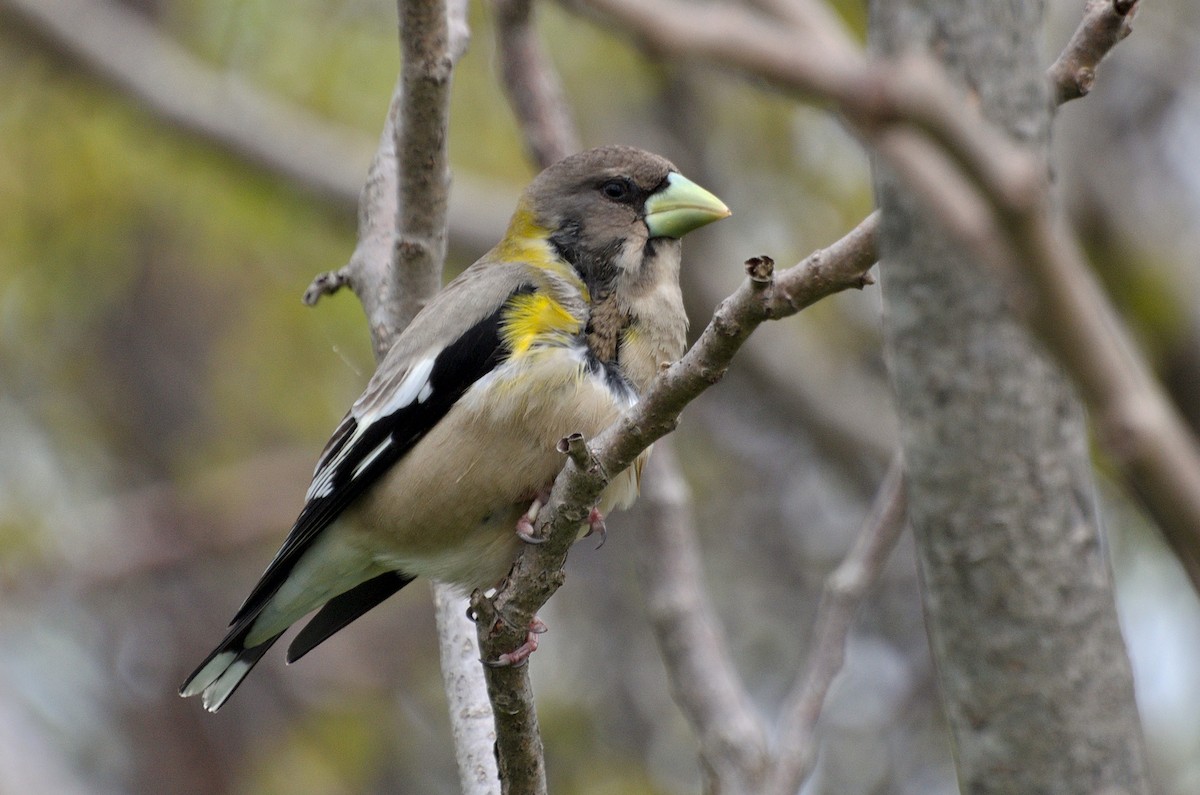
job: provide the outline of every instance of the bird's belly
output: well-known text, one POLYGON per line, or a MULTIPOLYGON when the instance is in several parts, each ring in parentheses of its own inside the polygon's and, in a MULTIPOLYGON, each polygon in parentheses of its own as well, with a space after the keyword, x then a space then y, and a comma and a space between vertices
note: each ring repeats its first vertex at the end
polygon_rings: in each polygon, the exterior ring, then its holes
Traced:
MULTIPOLYGON (((610 390, 600 376, 592 375, 576 353, 564 348, 537 349, 507 363, 469 389, 440 422, 356 505, 354 524, 380 565, 466 587, 492 587, 506 574, 520 546, 514 527, 537 492, 549 486, 564 464, 564 456, 555 449, 560 438, 576 431, 590 438, 616 419, 628 405, 620 394, 610 390)), ((602 503, 629 502, 631 474, 617 477, 602 503)))

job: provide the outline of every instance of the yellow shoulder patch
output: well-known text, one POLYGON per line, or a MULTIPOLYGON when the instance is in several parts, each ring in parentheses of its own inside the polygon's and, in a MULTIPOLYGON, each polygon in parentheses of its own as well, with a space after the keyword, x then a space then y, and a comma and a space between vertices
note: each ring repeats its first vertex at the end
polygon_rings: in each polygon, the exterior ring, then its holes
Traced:
POLYGON ((579 289, 585 301, 590 301, 587 288, 572 267, 560 259, 549 241, 550 231, 537 223, 532 212, 522 200, 513 216, 503 239, 494 250, 499 260, 506 262, 520 262, 538 269, 549 271, 579 289))
POLYGON ((544 293, 537 292, 517 295, 511 299, 504 313, 500 331, 505 343, 514 354, 526 353, 533 344, 541 342, 564 342, 580 332, 580 322, 562 305, 544 293))
POLYGON ((509 226, 503 239, 497 247, 497 253, 503 261, 522 261, 537 266, 543 266, 555 258, 548 242, 549 232, 537 224, 532 213, 523 203, 518 207, 510 222, 509 226))

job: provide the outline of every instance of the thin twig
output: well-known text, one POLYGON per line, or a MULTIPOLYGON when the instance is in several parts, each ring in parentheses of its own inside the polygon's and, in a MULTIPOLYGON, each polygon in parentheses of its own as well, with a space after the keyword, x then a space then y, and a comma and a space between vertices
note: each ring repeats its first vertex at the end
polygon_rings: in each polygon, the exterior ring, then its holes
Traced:
POLYGON ((846 642, 860 605, 878 579, 905 526, 906 498, 901 461, 898 454, 893 460, 853 547, 842 562, 826 580, 813 631, 814 643, 805 669, 797 678, 782 706, 780 729, 769 785, 763 790, 774 795, 794 795, 810 774, 817 757, 815 730, 831 685, 843 666, 846 642))
POLYGON ((1086 95, 1092 90, 1099 64, 1111 49, 1131 32, 1133 19, 1138 9, 1138 0, 1088 0, 1081 22, 1063 51, 1047 71, 1047 78, 1055 104, 1061 104, 1086 95))
POLYGON ((533 0, 493 0, 496 16, 496 32, 500 57, 502 82, 511 107, 521 129, 527 151, 535 164, 543 169, 580 149, 579 137, 564 97, 561 81, 541 43, 533 22, 533 0))
POLYGON ((644 472, 642 500, 647 504, 651 517, 641 535, 637 572, 647 616, 669 677, 674 698, 699 740, 705 792, 761 792, 768 769, 769 756, 765 730, 736 670, 704 586, 700 551, 695 536, 689 489, 679 470, 669 437, 658 442, 644 472))

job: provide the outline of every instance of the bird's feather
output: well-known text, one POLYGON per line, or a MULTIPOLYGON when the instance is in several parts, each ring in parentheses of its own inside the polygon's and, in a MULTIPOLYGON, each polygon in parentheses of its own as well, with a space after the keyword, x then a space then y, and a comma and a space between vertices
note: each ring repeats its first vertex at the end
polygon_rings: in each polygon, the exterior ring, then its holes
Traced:
POLYGON ((286 659, 289 664, 296 661, 341 629, 391 596, 415 579, 391 570, 364 582, 327 602, 304 627, 289 646, 286 659))
POLYGON ((505 360, 511 352, 502 339, 501 328, 506 305, 532 292, 530 287, 520 286, 507 299, 430 358, 407 370, 408 377, 429 373, 418 381, 403 380, 389 401, 369 404, 361 411, 349 414, 335 433, 314 476, 309 497, 286 540, 234 618, 231 625, 255 614, 278 589, 302 555, 310 548, 316 538, 358 497, 436 425, 470 386, 505 360), (407 399, 399 400, 394 396, 402 391, 407 399))

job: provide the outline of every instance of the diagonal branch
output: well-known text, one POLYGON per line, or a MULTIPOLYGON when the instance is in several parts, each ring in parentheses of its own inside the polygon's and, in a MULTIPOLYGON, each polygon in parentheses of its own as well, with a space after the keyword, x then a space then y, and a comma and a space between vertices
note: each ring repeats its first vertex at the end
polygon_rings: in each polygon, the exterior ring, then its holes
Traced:
POLYGON ((535 164, 543 169, 580 149, 579 137, 563 94, 561 82, 538 37, 533 20, 533 0, 493 0, 496 16, 496 31, 500 55, 502 82, 511 107, 522 131, 527 151, 535 164))
MULTIPOLYGON (((297 186, 335 207, 349 209, 357 206, 362 186, 362 169, 371 158, 371 140, 357 131, 330 121, 202 61, 127 6, 110 0, 0 0, 0 14, 28 26, 46 46, 137 100, 140 106, 160 119, 297 186)), ((506 226, 511 190, 460 175, 448 208, 450 233, 453 244, 476 253, 487 249, 506 226)))
POLYGON ((1137 10, 1137 0, 1087 0, 1083 18, 1064 50, 1047 71, 1047 78, 1055 105, 1088 95, 1093 86, 1099 64, 1111 49, 1132 32, 1132 22, 1137 10))
MULTIPOLYGON (((1056 219, 1044 166, 982 119, 929 59, 909 59, 897 64, 872 64, 856 47, 823 50, 734 7, 720 3, 698 5, 672 0, 588 0, 587 6, 634 33, 649 46, 677 57, 701 57, 764 79, 791 94, 831 104, 919 195, 947 228, 983 260, 1013 273, 1024 269, 1036 308, 1029 313, 1042 337, 1080 387, 1098 425, 1100 439, 1117 462, 1128 488, 1142 500, 1199 591, 1200 587, 1200 447, 1138 354, 1117 314, 1093 279, 1076 238, 1056 219)), ((1069 47, 1064 63, 1093 64, 1121 38, 1104 31, 1125 30, 1137 4, 1128 0, 1106 0, 1103 8, 1093 5, 1069 47)), ((1060 69, 1050 79, 1063 80, 1060 69)))
POLYGON ((670 437, 658 442, 646 466, 641 499, 647 504, 651 518, 641 537, 637 574, 648 619, 667 671, 673 696, 699 740, 705 792, 762 792, 769 761, 768 744, 763 724, 738 674, 704 586, 701 557, 690 510, 691 494, 679 470, 670 437))
MULTIPOLYGON (((719 308, 699 339, 680 360, 660 373, 634 410, 587 445, 582 455, 572 456, 556 481, 548 503, 539 517, 539 535, 545 542, 523 549, 507 579, 492 598, 477 592, 472 597, 483 658, 494 659, 520 644, 536 612, 561 584, 567 552, 608 479, 628 467, 641 451, 673 429, 685 405, 720 380, 740 346, 761 322, 789 316, 830 294, 872 283, 868 272, 874 261, 873 233, 879 217, 872 215, 844 238, 775 277, 769 257, 753 258, 746 263, 749 278, 719 308)), ((532 713, 532 705, 518 689, 522 684, 518 668, 489 668, 487 675, 494 704, 499 697, 507 710, 517 708, 532 713)), ((528 727, 506 725, 497 717, 497 739, 502 767, 510 733, 528 731, 528 727)), ((519 747, 523 735, 510 738, 513 747, 519 747)))
MULTIPOLYGON (((691 600, 692 609, 664 608, 659 633, 672 683, 700 738, 707 774, 721 776, 714 763, 723 760, 726 780, 756 781, 768 770, 773 792, 794 792, 809 774, 814 757, 813 731, 832 678, 841 667, 845 639, 858 603, 874 581, 903 524, 904 504, 898 469, 894 466, 855 549, 830 579, 816 632, 817 647, 786 705, 779 746, 766 761, 758 721, 739 704, 740 683, 732 667, 723 664, 715 626, 691 600), (699 654, 717 662, 707 666, 688 665, 699 654)), ((893 129, 906 111, 921 123, 916 126, 952 154, 950 165, 966 165, 966 177, 950 172, 970 208, 978 214, 988 209, 972 191, 980 185, 1007 199, 1020 199, 1036 169, 1015 170, 1022 180, 1006 182, 1006 171, 988 161, 992 139, 975 137, 973 127, 947 124, 943 116, 949 106, 936 100, 958 96, 943 85, 936 89, 933 102, 901 80, 891 82, 865 67, 854 90, 870 89, 858 97, 834 75, 816 70, 798 90, 802 93, 826 89, 855 112, 865 138, 892 150, 890 156, 901 161, 915 159, 917 175, 943 191, 946 183, 929 177, 946 177, 946 157, 910 131, 893 129)), ((642 447, 635 437, 654 437, 673 428, 674 416, 646 406, 621 426, 629 437, 611 429, 592 445, 589 463, 569 465, 542 517, 549 517, 560 546, 526 551, 512 578, 493 602, 476 595, 474 603, 492 619, 480 626, 485 655, 494 656, 519 642, 518 632, 488 648, 488 637, 496 638, 509 627, 519 627, 561 582, 561 566, 582 512, 602 487, 583 484, 589 477, 603 483, 606 473, 616 471, 642 447), (538 579, 538 565, 521 566, 540 552, 548 574, 538 579), (521 595, 523 581, 540 593, 521 595), (510 619, 498 619, 508 608, 510 619), (570 495, 564 512, 563 494, 570 495)), ((1095 65, 1119 39, 1103 33, 1114 14, 1124 17, 1132 3, 1089 6, 1087 16, 1059 61, 1095 65)), ((720 336, 737 339, 743 330, 727 312, 730 303, 745 295, 746 286, 721 307, 702 340, 685 358, 702 381, 717 380, 727 363, 697 352, 720 336)), ((816 5, 798 2, 777 6, 795 13, 792 21, 822 42, 812 50, 828 56, 835 44, 850 40, 839 30, 821 30, 822 15, 807 12, 816 5)), ((743 20, 725 6, 694 7, 679 19, 692 19, 692 10, 703 18, 693 26, 705 46, 720 50, 723 45, 713 40, 713 30, 727 31, 723 23, 743 20)), ((873 215, 851 237, 858 256, 868 265, 874 259, 875 219, 873 215)), ((676 54, 691 51, 696 42, 657 22, 651 30, 637 29, 647 39, 662 35, 676 54)), ((964 215, 975 229, 983 229, 978 244, 1003 249, 1009 244, 990 229, 996 223, 985 217, 964 215)), ((698 589, 699 571, 681 571, 667 583, 648 582, 688 594, 698 589)), ((766 34, 760 25, 751 37, 732 43, 738 57, 759 58, 751 40, 766 34)), ((653 20, 653 10, 646 5, 615 0, 625 15, 653 20)), ((663 390, 681 399, 691 388, 682 377, 663 390)), ((1078 73, 1052 69, 1047 75, 1054 87, 1078 73)), ((1065 89, 1053 91, 1058 104, 1072 98, 1065 89)), ((952 209, 961 196, 952 193, 942 204, 952 209)), ((677 399, 656 394, 666 407, 677 399)), ((840 54, 838 63, 850 63, 852 54, 840 54)), ((612 7, 610 0, 598 0, 591 5, 612 7)), ((671 482, 668 478, 664 500, 670 500, 671 482)), ((492 688, 513 694, 498 682, 492 688)), ((765 273, 752 267, 752 279, 765 273)), ((818 253, 809 264, 821 262, 818 253)))
POLYGON ((893 460, 854 545, 843 561, 827 578, 813 631, 814 645, 804 672, 798 676, 781 709, 782 718, 768 786, 763 790, 774 795, 791 795, 799 790, 811 772, 816 760, 815 730, 829 690, 844 661, 845 645, 860 604, 877 581, 905 526, 907 504, 901 459, 898 454, 893 460))

